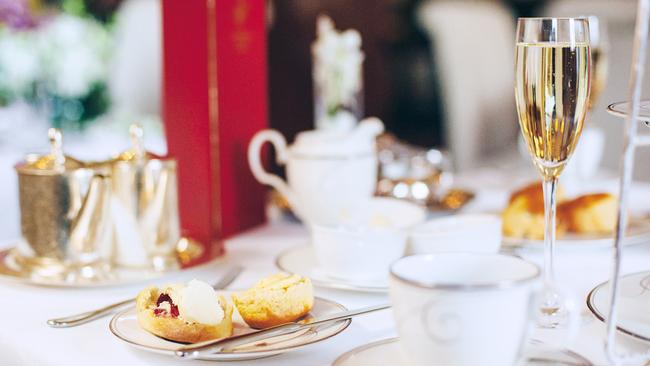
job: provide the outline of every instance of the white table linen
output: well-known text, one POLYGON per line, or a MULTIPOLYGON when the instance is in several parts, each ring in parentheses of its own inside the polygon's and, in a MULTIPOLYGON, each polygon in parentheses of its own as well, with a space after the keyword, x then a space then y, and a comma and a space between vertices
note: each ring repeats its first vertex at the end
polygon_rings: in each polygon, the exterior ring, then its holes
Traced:
MULTIPOLYGON (((71 329, 53 329, 46 326, 46 319, 84 311, 136 294, 145 284, 138 284, 116 288, 94 289, 58 289, 20 285, 2 281, 0 287, 0 366, 96 365, 100 366, 177 365, 183 362, 189 365, 209 364, 201 361, 182 361, 133 348, 114 337, 108 330, 109 317, 71 329)), ((227 254, 224 258, 203 266, 156 281, 158 283, 186 281, 193 278, 213 282, 223 274, 229 264, 241 264, 247 269, 233 284, 230 288, 243 288, 251 285, 259 278, 275 271, 274 260, 281 251, 295 246, 308 244, 308 232, 302 225, 276 221, 227 240, 227 254)), ((396 336, 391 311, 387 310, 357 318, 346 331, 328 340, 282 355, 261 360, 241 362, 236 365, 285 366, 328 366, 341 354, 355 347, 377 340, 396 336)), ((559 281, 573 290, 583 305, 588 291, 597 284, 609 278, 611 258, 610 250, 558 250, 556 267, 559 281)), ((511 177, 508 184, 492 184, 492 173, 478 171, 471 179, 459 180, 458 184, 471 185, 481 184, 481 190, 476 200, 465 209, 469 212, 496 211, 503 207, 508 195, 506 190, 526 179, 511 177)), ((596 365, 607 365, 603 351, 604 325, 589 314, 584 319, 579 335, 571 349, 590 359, 596 365)), ((317 288, 316 295, 337 301, 351 309, 385 302, 389 299, 383 294, 368 294, 317 288)), ((624 273, 650 270, 650 244, 628 248, 624 260, 624 273)), ((650 212, 650 185, 636 184, 632 194, 633 208, 650 212)), ((650 346, 621 335, 620 339, 628 350, 643 350, 650 346)), ((541 250, 521 250, 521 256, 541 264, 541 250)), ((544 331, 535 331, 534 338, 550 340, 553 335, 544 331)), ((609 182, 606 189, 615 189, 615 182, 609 182)))

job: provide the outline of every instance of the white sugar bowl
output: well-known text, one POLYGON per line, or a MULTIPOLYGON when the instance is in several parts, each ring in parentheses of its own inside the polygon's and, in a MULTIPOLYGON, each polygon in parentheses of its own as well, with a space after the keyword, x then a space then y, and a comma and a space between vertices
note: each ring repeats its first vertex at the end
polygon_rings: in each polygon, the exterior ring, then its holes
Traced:
POLYGON ((364 204, 357 207, 350 212, 343 213, 340 223, 335 225, 323 225, 315 224, 311 225, 312 235, 312 240, 319 268, 326 276, 352 281, 387 280, 390 263, 404 255, 407 243, 409 229, 425 220, 426 213, 424 208, 416 204, 402 200, 387 198, 372 198, 364 204))
POLYGON ((500 216, 491 214, 460 214, 452 216, 434 219, 428 221, 413 228, 410 232, 408 254, 428 254, 444 252, 498 253, 501 245, 502 237, 500 216))

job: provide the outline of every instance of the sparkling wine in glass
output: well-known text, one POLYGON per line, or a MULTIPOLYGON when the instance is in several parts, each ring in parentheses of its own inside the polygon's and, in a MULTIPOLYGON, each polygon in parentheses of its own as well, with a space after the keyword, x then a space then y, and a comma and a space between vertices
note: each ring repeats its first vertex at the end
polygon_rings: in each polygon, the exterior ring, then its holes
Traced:
POLYGON ((591 63, 588 20, 582 18, 520 18, 518 22, 515 61, 515 96, 521 131, 534 163, 543 177, 543 185, 545 216, 544 257, 544 272, 545 288, 539 311, 539 326, 554 327, 560 323, 565 315, 563 308, 564 300, 557 289, 554 277, 554 250, 556 227, 556 190, 558 178, 575 148, 581 133, 589 102, 591 63))

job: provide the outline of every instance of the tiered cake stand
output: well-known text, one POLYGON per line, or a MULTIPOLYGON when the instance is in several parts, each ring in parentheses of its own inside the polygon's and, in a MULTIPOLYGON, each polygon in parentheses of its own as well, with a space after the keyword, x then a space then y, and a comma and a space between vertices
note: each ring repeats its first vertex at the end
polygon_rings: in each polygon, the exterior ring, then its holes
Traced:
POLYGON ((643 353, 621 353, 616 346, 616 337, 618 325, 618 309, 620 293, 621 265, 624 252, 622 244, 625 238, 625 229, 628 217, 628 199, 634 166, 635 149, 639 146, 650 145, 650 136, 638 135, 639 122, 644 122, 650 126, 650 101, 641 101, 641 87, 645 66, 648 35, 648 27, 650 20, 650 0, 639 0, 638 4, 630 79, 628 92, 629 102, 615 103, 609 106, 609 112, 625 119, 625 130, 619 193, 619 202, 613 254, 613 269, 610 281, 609 307, 606 318, 607 326, 607 333, 605 345, 606 354, 610 362, 616 365, 650 360, 650 350, 643 353))

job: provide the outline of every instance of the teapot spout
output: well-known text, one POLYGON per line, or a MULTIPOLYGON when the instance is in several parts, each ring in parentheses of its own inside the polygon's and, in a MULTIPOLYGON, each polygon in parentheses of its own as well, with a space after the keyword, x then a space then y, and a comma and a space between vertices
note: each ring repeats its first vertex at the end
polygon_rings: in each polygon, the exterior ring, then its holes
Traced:
POLYGON ((72 220, 70 228, 70 244, 67 250, 73 253, 68 253, 71 258, 75 258, 82 262, 91 262, 102 258, 109 255, 107 245, 108 241, 107 234, 111 231, 106 229, 110 216, 110 177, 99 174, 94 174, 90 181, 89 186, 80 208, 76 217, 72 220))

